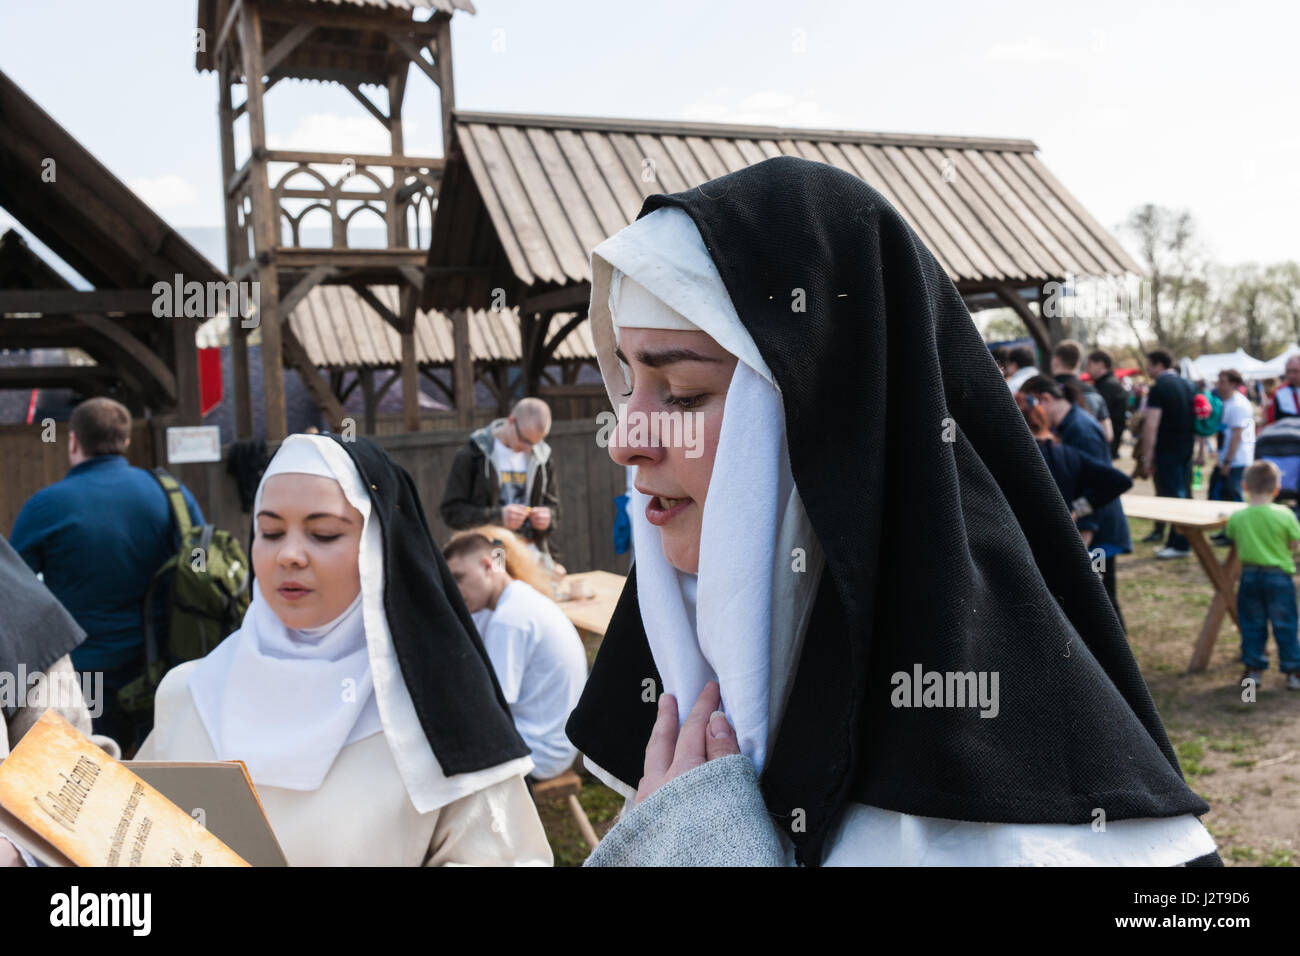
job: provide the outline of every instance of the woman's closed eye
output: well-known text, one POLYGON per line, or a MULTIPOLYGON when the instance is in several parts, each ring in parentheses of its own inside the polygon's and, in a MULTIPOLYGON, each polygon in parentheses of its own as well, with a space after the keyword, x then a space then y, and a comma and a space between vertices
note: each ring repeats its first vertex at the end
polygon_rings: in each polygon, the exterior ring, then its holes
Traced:
POLYGON ((670 394, 664 398, 664 404, 685 410, 692 409, 698 406, 708 397, 707 394, 701 394, 689 396, 679 396, 670 394))
MULTIPOLYGON (((337 540, 344 536, 340 533, 331 534, 313 533, 310 536, 317 541, 323 543, 329 543, 337 540)), ((267 540, 273 541, 281 538, 285 535, 283 531, 269 532, 261 532, 261 537, 267 540)))

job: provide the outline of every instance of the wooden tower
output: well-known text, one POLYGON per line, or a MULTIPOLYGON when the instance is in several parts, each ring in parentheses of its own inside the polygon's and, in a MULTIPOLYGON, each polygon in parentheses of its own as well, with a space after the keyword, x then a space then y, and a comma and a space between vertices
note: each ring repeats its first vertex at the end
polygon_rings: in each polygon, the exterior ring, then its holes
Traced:
MULTIPOLYGON (((402 345, 401 380, 407 430, 418 430, 418 378, 414 330, 434 207, 445 160, 404 154, 402 106, 411 65, 439 89, 444 150, 452 140, 450 125, 454 100, 449 22, 455 10, 475 12, 468 0, 199 0, 196 67, 218 73, 220 140, 229 272, 237 282, 258 282, 258 315, 247 320, 231 310, 231 338, 237 438, 253 434, 247 338, 253 324, 261 331, 267 440, 276 441, 286 436, 283 366, 295 367, 334 428, 343 417, 341 406, 287 323, 287 316, 321 283, 348 285, 398 330, 402 345), (383 156, 267 148, 265 102, 267 90, 285 78, 333 82, 352 95, 387 129, 391 150, 383 156), (302 227, 307 216, 329 221, 329 244, 306 245, 302 227), (354 242, 354 225, 383 223, 387 241, 383 247, 354 242), (247 116, 250 156, 236 167, 236 123, 247 116), (397 313, 373 293, 376 286, 397 286, 400 290, 397 313), (387 92, 385 109, 369 93, 377 87, 387 92), (427 20, 415 19, 416 9, 432 9, 427 20), (234 87, 242 85, 244 96, 236 105, 234 87)), ((457 323, 457 357, 469 355, 467 332, 457 323)))

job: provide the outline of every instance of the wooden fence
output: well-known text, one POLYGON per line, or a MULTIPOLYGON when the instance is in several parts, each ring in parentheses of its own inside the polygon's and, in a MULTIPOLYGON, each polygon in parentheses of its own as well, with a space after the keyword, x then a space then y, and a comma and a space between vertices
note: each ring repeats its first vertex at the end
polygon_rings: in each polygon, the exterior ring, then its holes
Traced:
MULTIPOLYGON (((626 574, 629 556, 615 554, 612 536, 615 496, 625 493, 625 473, 596 442, 598 423, 594 419, 555 422, 549 436, 561 506, 553 540, 562 562, 571 572, 598 569, 626 574)), ((0 520, 6 537, 23 502, 35 491, 63 477, 67 472, 66 423, 60 423, 57 443, 42 442, 38 426, 5 426, 0 429, 0 520)), ((468 430, 375 435, 373 439, 411 474, 437 541, 443 545, 453 532, 444 525, 438 512, 453 457, 469 438, 468 430)), ((225 460, 218 463, 177 466, 169 469, 193 492, 208 522, 238 535, 248 546, 252 516, 241 510, 234 477, 227 474, 225 460)), ((148 468, 153 462, 149 426, 138 424, 128 457, 135 464, 148 468)))

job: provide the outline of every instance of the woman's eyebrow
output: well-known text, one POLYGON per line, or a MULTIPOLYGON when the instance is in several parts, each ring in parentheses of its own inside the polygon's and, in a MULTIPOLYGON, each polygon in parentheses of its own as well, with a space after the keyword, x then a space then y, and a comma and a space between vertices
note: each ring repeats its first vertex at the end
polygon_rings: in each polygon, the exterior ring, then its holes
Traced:
MULTIPOLYGON (((690 361, 716 363, 722 363, 721 358, 706 355, 687 348, 670 348, 658 350, 637 350, 636 355, 637 362, 652 368, 656 368, 684 361, 690 361)), ((627 365, 631 364, 621 349, 616 348, 615 353, 617 358, 627 365)))
MULTIPOLYGON (((320 518, 333 518, 348 523, 352 523, 352 519, 345 515, 326 512, 316 512, 308 514, 304 520, 308 521, 320 518)), ((284 520, 281 515, 266 509, 264 509, 258 512, 258 517, 266 516, 266 517, 278 520, 284 520)))

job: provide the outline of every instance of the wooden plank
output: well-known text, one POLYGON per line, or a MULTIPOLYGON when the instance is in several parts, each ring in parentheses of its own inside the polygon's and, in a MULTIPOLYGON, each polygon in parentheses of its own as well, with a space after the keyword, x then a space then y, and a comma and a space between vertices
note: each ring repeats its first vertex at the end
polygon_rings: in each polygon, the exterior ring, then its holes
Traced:
POLYGON ((884 147, 886 154, 953 243, 959 248, 973 269, 976 278, 1001 279, 1001 273, 983 252, 979 245, 965 228, 961 219, 945 201, 943 197, 951 195, 951 191, 945 188, 941 176, 923 174, 913 162, 912 151, 893 147, 884 147))
POLYGON ((586 275, 589 271, 586 252, 600 244, 608 235, 598 221, 587 193, 580 184, 555 138, 546 131, 530 127, 525 134, 546 177, 558 200, 559 209, 567 222, 567 228, 575 235, 582 258, 582 271, 586 275))
POLYGON ((305 349, 296 337, 291 327, 286 323, 283 332, 284 356, 289 365, 294 368, 316 404, 332 429, 339 430, 346 416, 342 407, 317 368, 312 363, 305 349))
POLYGON ((476 125, 470 131, 505 215, 507 228, 525 254, 529 274, 534 278, 528 284, 538 281, 563 282, 566 274, 550 245, 545 229, 529 202, 527 190, 515 171, 509 154, 497 131, 476 125))
POLYGON ((706 182, 711 178, 696 159, 687 145, 679 136, 664 136, 659 139, 665 151, 672 159, 674 164, 688 188, 694 187, 706 182))
POLYGON ((279 213, 270 190, 265 157, 266 144, 263 106, 262 29, 259 9, 241 3, 239 26, 246 82, 251 155, 250 170, 251 203, 255 235, 253 261, 258 262, 257 279, 260 283, 259 324, 262 346, 263 392, 266 440, 273 442, 281 440, 287 435, 283 365, 284 351, 279 303, 278 277, 274 261, 263 263, 278 243, 279 213))
POLYGON ((391 42, 431 79, 435 86, 440 85, 441 78, 437 67, 422 55, 422 51, 428 48, 424 45, 416 43, 407 36, 395 30, 385 31, 391 42))
POLYGON ((695 161, 702 169, 707 181, 727 174, 731 169, 728 164, 720 155, 720 151, 714 146, 723 141, 698 137, 689 136, 682 139, 683 144, 688 148, 695 161))
POLYGON ((412 156, 404 155, 360 154, 335 152, 275 149, 266 151, 265 155, 268 162, 279 162, 301 164, 341 165, 346 160, 350 160, 358 166, 374 166, 398 168, 425 168, 437 171, 445 168, 446 161, 442 158, 412 156))
MULTIPOLYGON (((597 243, 610 236, 628 224, 628 219, 624 214, 603 172, 596 162, 583 139, 571 130, 560 130, 555 133, 555 143, 565 159, 597 222, 596 232, 600 237, 597 243)), ((635 191, 627 184, 629 193, 635 196, 635 191)))
POLYGON ((748 166, 753 162, 762 160, 749 160, 739 147, 737 142, 722 138, 713 138, 706 141, 715 152, 727 172, 737 171, 748 166))
POLYGON ((1098 224, 1091 227, 1080 220, 1061 199, 1037 174, 1031 164, 1025 161, 1025 154, 1005 154, 1002 158, 1007 167, 1014 171, 1024 185, 1034 193, 1060 223, 1063 230, 1076 242, 1082 244, 1100 265, 1104 274, 1122 274, 1129 268, 1125 265, 1126 255, 1120 260, 1115 257, 1112 247, 1116 241, 1107 233, 1100 241, 1093 233, 1092 228, 1102 229, 1098 224))
POLYGON ((1123 494, 1120 499, 1126 516, 1179 524, 1204 530, 1222 527, 1233 513, 1248 507, 1247 503, 1175 498, 1129 494, 1123 494))
POLYGON ((574 280, 589 279, 587 253, 577 236, 569 218, 524 132, 513 127, 499 127, 498 132, 515 170, 524 186, 529 204, 556 259, 567 277, 574 280))
POLYGON ((640 167, 629 167, 614 145, 613 138, 594 132, 585 132, 581 134, 582 143, 586 146, 619 208, 622 221, 609 235, 633 221, 639 213, 644 197, 648 194, 640 180, 640 167))
POLYGON ((872 174, 862 178, 886 195, 890 202, 909 224, 952 278, 974 275, 972 267, 960 252, 956 252, 944 233, 879 147, 871 146, 842 147, 852 162, 857 158, 872 174))
POLYGON ((743 138, 738 138, 733 141, 737 151, 745 161, 746 165, 752 165, 770 157, 755 141, 743 138))
POLYGON ((1139 274, 1143 272, 1142 267, 1133 260, 1118 241, 1103 227, 1090 214, 1056 178, 1037 157, 1030 152, 1022 157, 1024 162, 1073 214, 1076 220, 1090 232, 1096 240, 1104 246, 1124 269, 1139 274))
POLYGON ((971 170, 962 155, 955 151, 938 153, 954 166, 957 177, 954 184, 977 218, 997 240, 1002 247, 1014 260, 1025 278, 1046 278, 1045 270, 1034 257, 1021 237, 1022 233, 1013 224, 1008 225, 987 200, 988 189, 977 171, 971 170))
POLYGON ((156 297, 151 290, 141 289, 59 290, 39 289, 2 289, 0 293, 0 313, 40 313, 44 315, 65 315, 82 312, 110 312, 151 315, 156 297))
POLYGON ((1009 251, 997 240, 986 224, 975 211, 970 196, 970 186, 963 180, 960 168, 945 165, 948 161, 936 149, 910 150, 909 155, 918 166, 928 163, 929 174, 938 176, 944 185, 935 187, 953 214, 960 220, 972 242, 993 266, 991 274, 1000 279, 1024 279, 1028 277, 1009 251), (946 169, 951 169, 951 178, 948 182, 942 179, 946 169))
POLYGON ((637 135, 633 139, 642 156, 652 162, 658 187, 654 192, 673 193, 684 191, 694 185, 687 177, 685 173, 678 169, 669 152, 658 138, 646 135, 637 135))
POLYGON ((1052 231, 1044 217, 1046 211, 1035 195, 1021 184, 1018 177, 1010 173, 998 154, 990 152, 978 154, 1009 199, 1017 203, 1016 210, 1035 236, 1057 261, 1066 266, 1066 272, 1076 273, 1089 270, 1084 269, 1078 259, 1052 231))
POLYGON ((965 159, 964 168, 985 201, 1007 228, 1014 232, 1038 265, 1040 277, 1062 276, 1069 269, 1044 246, 1033 228, 1027 228, 1024 205, 1010 191, 979 153, 973 150, 963 150, 960 155, 965 159))
POLYGON ((1035 191, 1026 184, 1019 171, 1014 169, 998 154, 988 153, 985 158, 1013 193, 1018 196, 1035 220, 1039 223, 1044 234, 1049 237, 1054 245, 1049 246, 1057 257, 1072 267, 1068 271, 1073 274, 1104 274, 1107 270, 1051 211, 1035 191))
POLYGON ((264 56, 262 66, 265 75, 272 73, 280 63, 284 61, 316 28, 316 24, 308 21, 296 23, 264 56))

